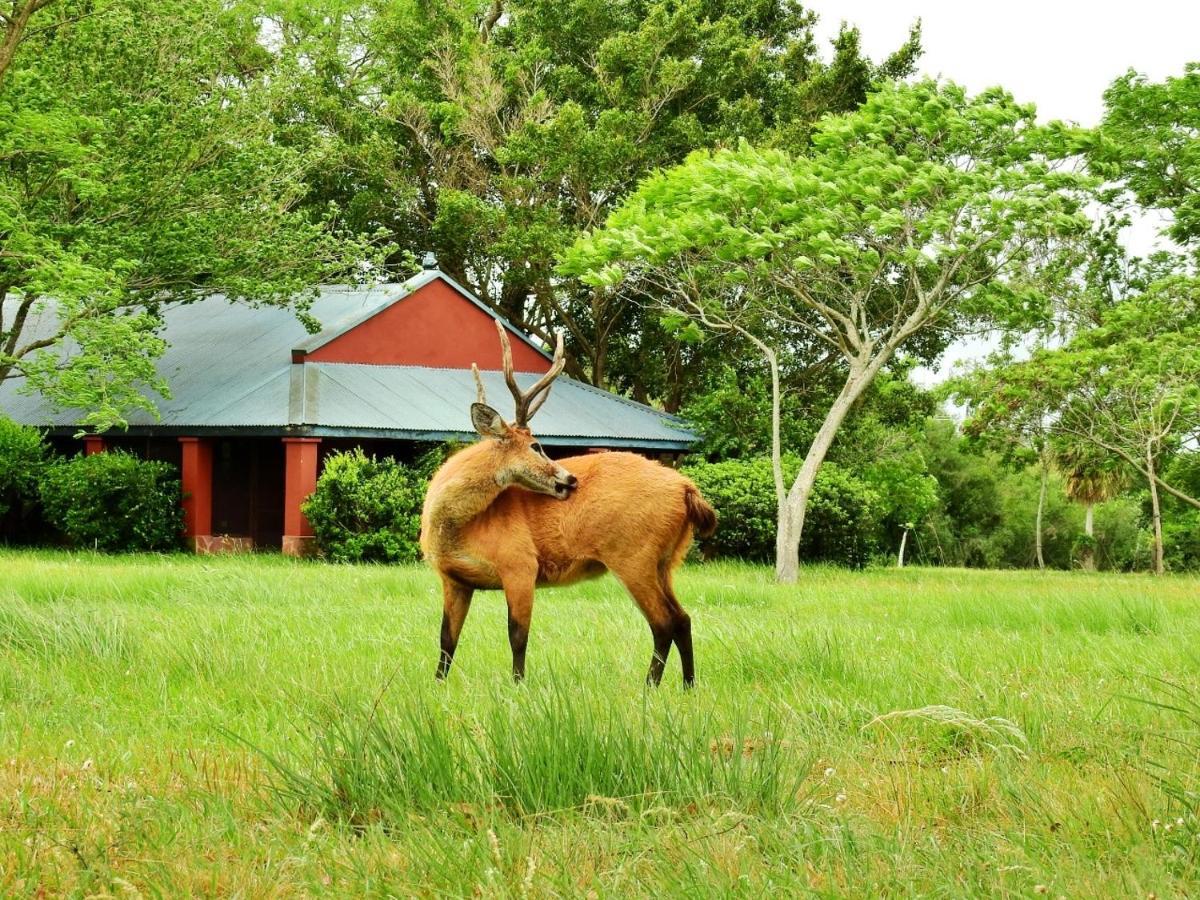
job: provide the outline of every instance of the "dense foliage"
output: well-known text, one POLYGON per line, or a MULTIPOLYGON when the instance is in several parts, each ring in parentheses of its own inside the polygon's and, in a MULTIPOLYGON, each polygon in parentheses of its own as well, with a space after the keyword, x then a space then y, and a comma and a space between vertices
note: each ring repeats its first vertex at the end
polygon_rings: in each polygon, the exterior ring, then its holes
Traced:
POLYGON ((41 479, 40 492, 45 518, 70 546, 111 552, 170 550, 180 547, 183 526, 180 482, 175 467, 165 462, 143 460, 124 451, 111 451, 57 461, 46 469, 41 479))
MULTIPOLYGON (((294 304, 300 314, 318 281, 397 277, 423 249, 492 308, 541 338, 565 329, 571 375, 684 415, 704 435, 688 466, 725 514, 708 553, 768 559, 792 577, 800 559, 860 565, 871 558, 973 566, 1180 570, 1200 566, 1200 138, 1200 63, 1158 83, 1129 71, 1108 87, 1102 124, 1090 131, 1038 121, 1035 109, 996 87, 973 97, 951 82, 910 80, 920 52, 919 27, 883 61, 865 57, 857 29, 844 25, 826 54, 814 39, 815 15, 793 0, 472 0, 442 4, 331 0, 7 0, 0 15, 0 380, 15 378, 103 430, 170 389, 157 369, 162 307, 219 291, 235 302, 294 304), (979 326, 1003 330, 1002 352, 951 385, 969 415, 961 432, 937 417, 941 396, 914 386, 909 373, 979 326), (1120 248, 1125 213, 1140 207, 1165 212, 1177 252, 1130 260, 1120 248)), ((79 547, 173 546, 179 526, 168 472, 122 455, 54 464, 37 434, 0 421, 0 522, 10 535, 46 515, 79 547)), ((414 559, 421 493, 436 454, 408 466, 355 453, 332 456, 308 510, 330 559, 414 559)))
POLYGON ((429 478, 445 457, 446 449, 436 446, 408 465, 389 457, 368 456, 360 449, 335 453, 326 458, 316 490, 304 504, 303 510, 313 528, 318 546, 328 559, 340 562, 411 562, 420 558, 419 536, 421 508, 429 478))
POLYGON ((156 331, 162 305, 220 292, 232 299, 290 305, 322 281, 351 277, 368 255, 364 242, 339 233, 335 211, 296 208, 308 190, 305 175, 328 160, 329 141, 315 140, 303 148, 285 145, 274 136, 272 113, 291 93, 290 81, 261 45, 253 6, 216 0, 16 0, 0 21, 0 302, 0 380, 19 377, 55 403, 85 409, 85 421, 101 428, 120 423, 130 408, 154 409, 150 395, 169 391, 153 364, 165 345, 156 331))
POLYGON ((678 163, 696 148, 735 144, 739 138, 801 150, 821 114, 855 109, 877 83, 911 74, 920 49, 918 31, 878 64, 863 56, 857 29, 843 27, 829 55, 813 38, 814 14, 791 0, 470 0, 455 4, 287 1, 271 6, 282 44, 277 56, 296 76, 296 88, 277 116, 281 140, 299 147, 331 135, 341 151, 337 161, 311 175, 308 204, 319 210, 334 204, 357 232, 385 231, 399 248, 436 250, 440 265, 497 311, 541 337, 564 327, 571 375, 678 406, 699 373, 722 360, 717 347, 682 347, 667 336, 653 311, 632 297, 612 295, 554 275, 555 259, 579 234, 601 221, 649 172, 678 163))
POLYGON ((39 432, 35 429, 19 425, 0 415, 0 539, 10 539, 22 530, 22 524, 34 510, 38 500, 38 483, 48 459, 48 449, 39 432))
POLYGON ((971 96, 954 84, 923 81, 883 86, 853 112, 823 118, 814 129, 811 149, 803 155, 741 143, 736 149, 696 150, 680 165, 645 178, 606 221, 572 246, 559 269, 603 292, 653 292, 663 314, 686 334, 715 333, 736 336, 744 351, 760 355, 771 372, 772 417, 781 418, 780 362, 801 349, 833 359, 840 382, 794 480, 781 477, 778 458, 787 449, 779 433, 773 434, 774 486, 778 501, 777 577, 795 581, 808 503, 817 473, 847 415, 882 369, 900 352, 935 354, 966 327, 1017 327, 1044 319, 1048 295, 1063 274, 1054 251, 1090 232, 1084 209, 1095 183, 1067 163, 1080 139, 1060 124, 1038 125, 1034 109, 995 89, 971 96))
MULTIPOLYGON (((762 562, 771 560, 774 552, 776 512, 772 487, 771 464, 769 458, 759 457, 713 463, 695 462, 683 468, 718 511, 720 524, 715 534, 701 543, 705 557, 729 557, 762 562)), ((801 549, 805 559, 858 567, 865 565, 877 550, 883 507, 879 496, 863 480, 831 463, 822 468, 811 501, 812 526, 801 549)), ((787 470, 793 472, 799 468, 799 460, 789 457, 785 463, 787 470)))
POLYGON ((1106 113, 1090 156, 1094 165, 1107 176, 1117 179, 1120 187, 1128 190, 1138 204, 1171 212, 1168 232, 1179 244, 1200 244, 1200 61, 1186 65, 1184 73, 1155 84, 1132 70, 1117 78, 1104 94, 1106 113))

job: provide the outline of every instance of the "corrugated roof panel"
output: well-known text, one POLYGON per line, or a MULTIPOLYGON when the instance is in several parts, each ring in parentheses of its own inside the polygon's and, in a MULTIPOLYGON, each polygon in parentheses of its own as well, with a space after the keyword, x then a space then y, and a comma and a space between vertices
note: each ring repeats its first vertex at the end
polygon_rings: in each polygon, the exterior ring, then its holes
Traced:
MULTIPOLYGON (((473 433, 469 415, 470 405, 476 399, 473 376, 468 370, 324 363, 309 365, 319 372, 317 414, 306 424, 441 433, 473 433)), ((633 403, 563 376, 554 383, 549 399, 535 417, 533 430, 542 437, 621 438, 689 443, 695 437, 679 420, 640 404, 633 403)), ((490 371, 481 373, 489 402, 510 419, 513 413, 513 402, 501 372, 490 371)), ((526 389, 539 377, 534 374, 517 374, 518 383, 526 389)))
MULTIPOLYGON (((293 377, 291 350, 306 340, 307 332, 292 310, 227 303, 221 296, 169 307, 164 316, 168 347, 157 368, 171 386, 171 399, 156 399, 161 419, 139 411, 129 415, 130 427, 185 428, 307 428, 331 434, 337 431, 441 436, 473 434, 468 412, 476 394, 471 370, 336 363, 304 363, 309 383, 304 404, 289 408, 293 377)), ((562 376, 555 383, 550 396, 534 421, 535 433, 552 441, 612 442, 685 448, 696 437, 671 416, 562 376)), ((383 285, 366 291, 336 286, 322 289, 310 312, 331 329, 391 303, 405 286, 383 285)), ((42 398, 19 393, 19 380, 0 383, 0 410, 18 421, 49 427, 72 427, 84 417, 81 410, 54 411, 42 398)), ((482 372, 489 401, 506 417, 512 417, 513 403, 501 372, 482 372)), ((34 333, 47 332, 55 325, 52 309, 33 319, 34 333)), ((517 373, 518 382, 527 388, 540 376, 535 374, 517 373)))

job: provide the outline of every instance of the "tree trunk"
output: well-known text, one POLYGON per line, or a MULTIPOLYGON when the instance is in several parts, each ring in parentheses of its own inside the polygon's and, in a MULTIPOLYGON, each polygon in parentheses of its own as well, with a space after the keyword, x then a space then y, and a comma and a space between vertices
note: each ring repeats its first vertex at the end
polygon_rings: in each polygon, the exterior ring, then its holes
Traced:
POLYGON ((1045 565, 1043 549, 1043 515, 1048 483, 1048 466, 1043 456, 1041 467, 1041 477, 1038 503, 1037 507, 1035 528, 1036 532, 1035 539, 1036 555, 1039 571, 1045 571, 1045 565))
POLYGON ((1161 518, 1161 512, 1153 454, 1148 444, 1146 456, 1147 470, 1149 477, 1154 543, 1154 574, 1160 576, 1164 574, 1164 553, 1161 518))
POLYGON ((777 571, 777 580, 793 582, 798 578, 798 552, 792 562, 786 580, 782 568, 791 541, 790 524, 786 513, 787 507, 786 489, 782 465, 781 426, 781 388, 777 356, 767 347, 760 345, 767 360, 771 379, 771 418, 772 437, 771 452, 772 472, 777 504, 777 545, 776 549, 777 571))
MULTIPOLYGON (((810 447, 800 471, 780 508, 780 526, 778 535, 776 576, 779 583, 795 583, 799 573, 799 545, 802 535, 807 505, 817 474, 840 427, 850 410, 886 360, 888 354, 881 354, 866 365, 852 365, 845 384, 829 411, 810 447)), ((779 454, 778 439, 773 444, 773 463, 779 454)), ((781 468, 777 467, 778 479, 782 479, 781 468)))
POLYGON ((1086 571, 1095 571, 1094 518, 1094 502, 1087 502, 1085 512, 1085 535, 1087 539, 1087 545, 1081 558, 1081 567, 1086 571))
POLYGON ((26 0, 25 4, 14 5, 6 17, 4 27, 0 34, 0 86, 2 84, 15 56, 33 14, 40 9, 50 4, 54 0, 26 0))
POLYGON ((897 559, 897 568, 903 568, 907 538, 909 531, 906 527, 903 532, 897 559))

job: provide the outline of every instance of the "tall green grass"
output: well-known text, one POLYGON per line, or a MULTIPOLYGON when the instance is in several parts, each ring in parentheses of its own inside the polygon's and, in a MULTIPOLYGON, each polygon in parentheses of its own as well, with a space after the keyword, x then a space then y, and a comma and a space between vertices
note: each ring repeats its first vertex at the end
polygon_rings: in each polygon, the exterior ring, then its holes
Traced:
POLYGON ((611 579, 537 595, 525 684, 510 683, 505 604, 497 594, 477 595, 449 681, 433 682, 441 604, 437 581, 421 567, 328 566, 276 558, 105 557, 88 554, 0 553, 0 894, 336 895, 505 896, 1022 895, 1168 896, 1189 892, 1200 874, 1196 849, 1200 659, 1200 582, 1195 579, 940 570, 807 571, 797 587, 778 587, 764 568, 721 564, 684 568, 676 587, 694 622, 699 684, 685 693, 674 655, 660 690, 643 686, 652 643, 639 613, 611 579))
POLYGON ((463 807, 500 810, 517 817, 586 809, 640 813, 659 806, 734 810, 757 814, 778 814, 799 809, 812 760, 803 749, 747 718, 745 710, 719 720, 711 711, 665 702, 647 692, 622 699, 600 691, 604 701, 553 685, 490 688, 477 713, 452 713, 429 691, 418 690, 402 699, 381 696, 370 702, 336 700, 298 724, 297 745, 279 755, 263 752, 273 772, 270 789, 282 808, 360 827, 377 822, 388 828, 404 828, 412 813, 463 807))

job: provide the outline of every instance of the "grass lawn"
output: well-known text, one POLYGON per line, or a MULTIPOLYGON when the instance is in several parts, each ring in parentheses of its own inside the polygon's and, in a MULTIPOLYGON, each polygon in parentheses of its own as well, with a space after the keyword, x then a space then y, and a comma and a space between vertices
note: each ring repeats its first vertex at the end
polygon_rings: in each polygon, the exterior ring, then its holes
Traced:
POLYGON ((1168 896, 1194 891, 1200 874, 1200 828, 1195 792, 1200 781, 1200 579, 942 570, 807 571, 798 587, 778 588, 763 568, 707 564, 682 570, 677 591, 694 620, 698 687, 684 693, 675 657, 658 692, 642 687, 652 643, 638 612, 612 579, 537 595, 525 685, 511 685, 503 599, 478 593, 448 683, 433 682, 441 599, 434 577, 422 568, 338 567, 271 558, 103 557, 3 552, 0 556, 0 894, 438 895, 455 896, 871 895, 1168 896))

